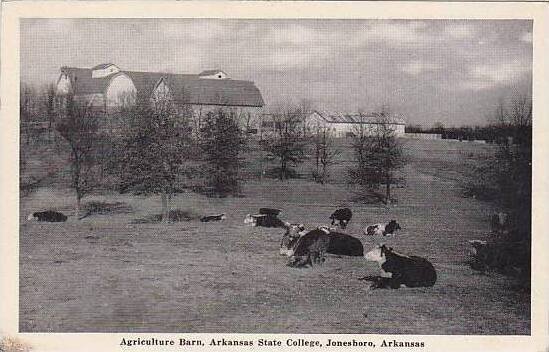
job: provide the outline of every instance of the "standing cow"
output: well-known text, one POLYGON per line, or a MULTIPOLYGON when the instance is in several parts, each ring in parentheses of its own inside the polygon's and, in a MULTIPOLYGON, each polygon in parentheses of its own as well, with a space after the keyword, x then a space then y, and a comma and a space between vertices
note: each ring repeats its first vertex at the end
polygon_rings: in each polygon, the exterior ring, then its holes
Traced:
POLYGON ((348 208, 342 208, 337 210, 329 216, 332 221, 331 224, 333 226, 339 226, 343 229, 345 229, 352 217, 352 211, 348 208))

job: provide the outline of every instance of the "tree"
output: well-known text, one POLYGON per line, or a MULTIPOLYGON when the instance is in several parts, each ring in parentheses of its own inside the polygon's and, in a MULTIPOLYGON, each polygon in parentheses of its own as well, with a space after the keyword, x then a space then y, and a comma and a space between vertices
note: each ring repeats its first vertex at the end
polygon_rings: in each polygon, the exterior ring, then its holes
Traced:
POLYGON ((326 183, 329 177, 329 167, 336 163, 336 158, 340 155, 340 151, 334 147, 333 138, 328 129, 317 126, 315 133, 312 138, 313 142, 315 163, 315 169, 313 172, 313 177, 315 181, 322 184, 326 183))
POLYGON ((349 170, 350 182, 375 195, 387 204, 391 201, 391 185, 401 182, 402 178, 398 176, 397 171, 405 164, 406 160, 401 143, 396 137, 395 131, 390 126, 390 121, 389 116, 383 112, 378 115, 373 128, 369 125, 364 123, 365 119, 358 123, 354 131, 351 144, 354 152, 355 166, 349 170), (376 192, 381 185, 385 185, 385 193, 383 196, 376 192))
POLYGON ((120 155, 121 179, 120 192, 132 191, 138 194, 160 194, 162 206, 162 221, 167 222, 170 214, 169 198, 181 189, 178 185, 178 175, 184 172, 185 161, 190 158, 191 132, 186 115, 178 114, 172 101, 169 96, 157 96, 150 98, 143 94, 139 94, 136 98, 136 104, 127 110, 127 114, 129 125, 127 135, 122 143, 123 147, 120 155))
POLYGON ((291 175, 294 167, 305 159, 305 155, 306 143, 301 126, 300 114, 291 111, 287 111, 282 113, 278 113, 271 115, 273 127, 271 132, 267 133, 262 141, 262 147, 267 153, 267 158, 271 160, 276 160, 278 164, 277 171, 279 179, 284 180, 288 179, 291 175))
POLYGON ((205 168, 208 175, 208 184, 217 195, 224 196, 239 192, 239 175, 241 163, 240 154, 244 144, 243 136, 236 120, 237 117, 235 111, 227 111, 219 109, 214 112, 208 112, 205 117, 204 124, 201 130, 200 147, 204 154, 205 168))
POLYGON ((60 117, 56 124, 56 129, 64 140, 68 143, 71 152, 71 156, 69 160, 71 167, 71 187, 75 190, 76 200, 76 215, 80 220, 81 214, 81 201, 84 196, 89 193, 98 186, 97 163, 97 142, 99 138, 98 125, 98 118, 87 104, 77 102, 72 95, 68 95, 65 101, 65 105, 61 112, 60 117))

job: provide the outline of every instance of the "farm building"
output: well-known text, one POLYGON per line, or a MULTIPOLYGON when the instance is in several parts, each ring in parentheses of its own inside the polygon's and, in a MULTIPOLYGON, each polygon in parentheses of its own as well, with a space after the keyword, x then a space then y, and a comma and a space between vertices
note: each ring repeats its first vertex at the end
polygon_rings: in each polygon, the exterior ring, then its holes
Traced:
POLYGON ((61 73, 57 81, 57 95, 62 96, 71 93, 78 101, 84 101, 94 108, 100 109, 108 114, 117 112, 122 105, 137 94, 143 93, 153 98, 168 97, 175 102, 178 107, 184 106, 193 108, 193 119, 200 119, 201 115, 220 107, 224 107, 234 109, 238 116, 249 115, 257 115, 264 103, 261 93, 254 83, 249 81, 231 79, 224 71, 216 69, 204 71, 198 74, 179 74, 152 72, 123 71, 116 65, 110 63, 88 68, 61 67, 61 73))
POLYGON ((372 134, 379 130, 381 125, 389 126, 395 133, 399 137, 403 136, 405 132, 405 123, 403 119, 394 115, 386 116, 378 113, 356 114, 333 113, 314 111, 307 116, 307 123, 310 128, 320 127, 325 128, 332 132, 337 137, 345 137, 353 134, 358 125, 362 125, 372 134))

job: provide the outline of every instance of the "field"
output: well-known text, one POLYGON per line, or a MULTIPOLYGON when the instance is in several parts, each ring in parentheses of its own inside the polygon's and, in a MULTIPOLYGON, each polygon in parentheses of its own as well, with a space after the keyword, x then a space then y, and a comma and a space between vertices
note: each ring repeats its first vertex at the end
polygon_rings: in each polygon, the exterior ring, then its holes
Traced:
MULTIPOLYGON (((459 184, 468 161, 489 151, 490 146, 452 141, 409 141, 405 142, 411 160, 406 167, 406 187, 394 190, 399 203, 389 206, 356 203, 347 188, 340 182, 321 186, 303 178, 285 182, 267 179, 249 181, 243 185, 243 197, 218 199, 190 193, 179 194, 172 201, 172 208, 188 209, 198 214, 226 213, 228 217, 224 222, 202 223, 197 220, 167 224, 135 224, 133 220, 158 213, 160 202, 158 198, 111 194, 89 196, 85 201, 124 202, 132 211, 90 216, 80 221, 70 217, 66 224, 27 222, 24 217, 35 210, 55 209, 71 214, 74 199, 70 190, 55 186, 42 186, 20 200, 20 331, 25 332, 185 332, 459 334, 530 334, 530 296, 514 289, 514 283, 503 275, 475 273, 467 265, 468 239, 484 239, 489 230, 488 216, 493 210, 489 204, 461 196, 459 184), (335 208, 346 205, 355 212, 347 232, 361 238, 366 250, 383 240, 397 251, 427 257, 438 271, 438 282, 431 288, 388 290, 371 290, 358 277, 379 273, 377 265, 363 259, 329 256, 324 264, 305 269, 291 269, 277 251, 283 230, 245 227, 243 221, 246 214, 256 212, 261 205, 283 208, 283 219, 312 227, 327 223, 328 217, 335 208), (391 238, 368 238, 359 234, 365 225, 397 218, 403 229, 398 236, 391 238)), ((338 164, 332 178, 341 179, 346 163, 338 164)))

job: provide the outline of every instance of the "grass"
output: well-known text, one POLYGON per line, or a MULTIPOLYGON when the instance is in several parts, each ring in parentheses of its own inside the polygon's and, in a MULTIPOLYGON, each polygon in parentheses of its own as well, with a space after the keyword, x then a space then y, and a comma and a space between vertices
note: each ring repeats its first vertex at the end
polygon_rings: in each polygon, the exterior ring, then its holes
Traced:
POLYGON ((528 293, 513 291, 513 282, 501 275, 476 273, 468 267, 469 239, 485 239, 489 229, 489 215, 493 210, 487 203, 462 197, 459 187, 464 155, 488 150, 486 145, 445 141, 406 141, 411 160, 405 169, 407 187, 393 190, 398 203, 390 206, 356 203, 342 180, 347 165, 344 161, 335 167, 331 184, 319 185, 307 179, 296 179, 283 182, 271 179, 251 180, 242 185, 243 198, 211 198, 188 192, 172 198, 172 209, 191 209, 198 215, 226 213, 228 219, 220 222, 202 223, 196 219, 166 224, 152 222, 133 224, 134 219, 147 217, 160 212, 160 198, 112 194, 94 195, 87 202, 123 203, 132 210, 127 212, 96 214, 79 221, 72 215, 66 223, 25 222, 29 212, 50 208, 72 214, 73 193, 63 188, 42 187, 21 200, 20 254, 20 331, 25 332, 152 332, 350 333, 435 334, 530 334, 530 306, 528 293), (283 230, 245 227, 242 219, 262 206, 284 209, 281 216, 284 220, 303 223, 309 227, 326 224, 334 207, 350 206, 354 214, 347 232, 360 238, 366 248, 372 247, 382 239, 359 235, 366 224, 397 219, 403 228, 401 235, 383 240, 397 251, 429 258, 437 270, 439 279, 433 288, 386 290, 369 290, 368 285, 356 278, 378 274, 378 266, 363 259, 329 256, 324 264, 308 269, 294 269, 286 266, 287 258, 279 256, 278 249, 283 230))

